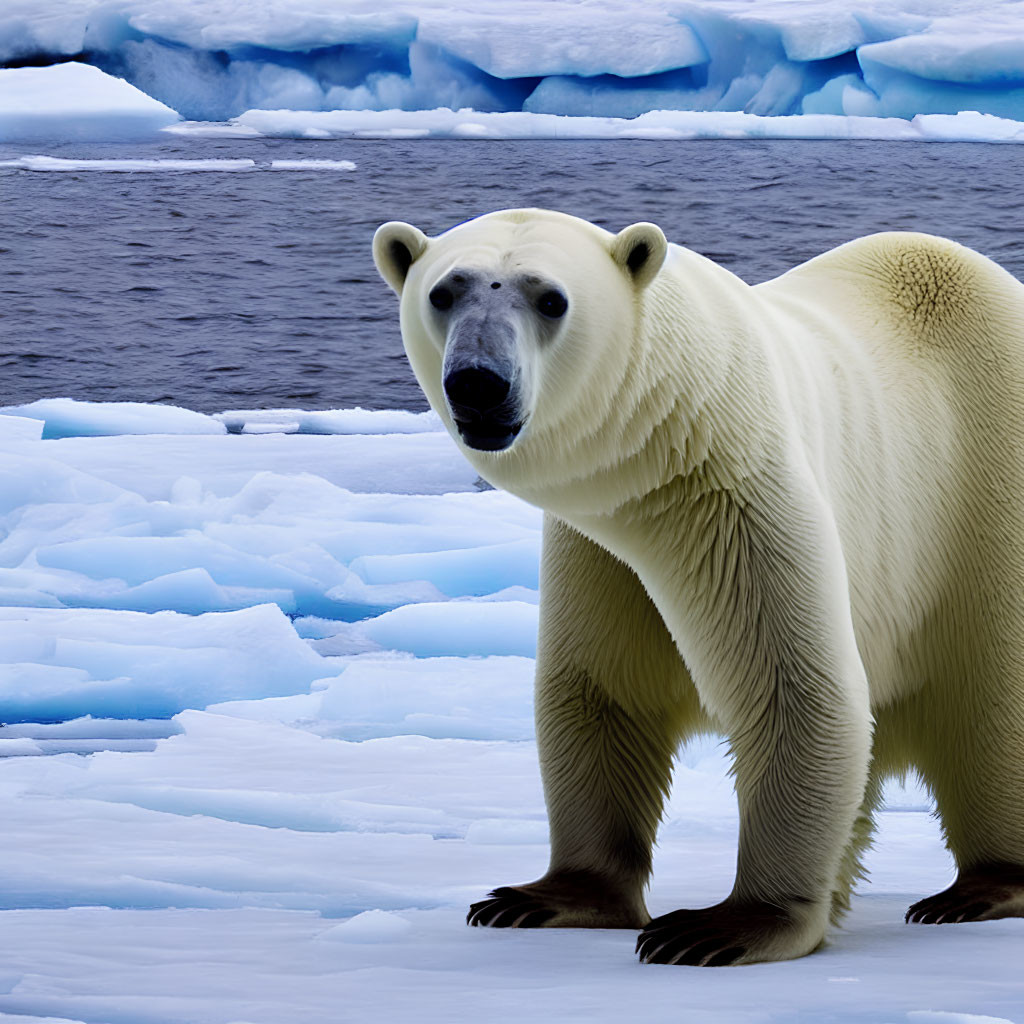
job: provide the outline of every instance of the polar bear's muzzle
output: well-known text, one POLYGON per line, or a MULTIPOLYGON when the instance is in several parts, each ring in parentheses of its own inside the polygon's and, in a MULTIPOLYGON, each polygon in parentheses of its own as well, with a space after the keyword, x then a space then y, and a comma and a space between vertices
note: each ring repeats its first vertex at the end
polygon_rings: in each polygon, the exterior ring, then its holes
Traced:
POLYGON ((446 397, 452 417, 462 440, 468 447, 486 451, 500 451, 510 446, 522 428, 518 399, 511 380, 495 369, 484 365, 474 364, 450 369, 445 375, 443 383, 446 397))
POLYGON ((519 374, 516 356, 516 331, 508 319, 489 312, 482 315, 471 315, 458 318, 451 324, 446 343, 443 373, 443 387, 449 410, 463 442, 474 450, 501 451, 511 445, 522 428, 523 418, 518 384, 519 374))

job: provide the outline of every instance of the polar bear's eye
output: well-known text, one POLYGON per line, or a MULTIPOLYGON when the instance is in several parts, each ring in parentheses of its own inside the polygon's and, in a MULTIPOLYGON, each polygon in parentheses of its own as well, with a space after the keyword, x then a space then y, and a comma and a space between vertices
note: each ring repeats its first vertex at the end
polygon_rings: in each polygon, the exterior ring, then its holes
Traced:
POLYGON ((446 311, 452 307, 454 300, 453 293, 447 287, 439 286, 433 289, 429 294, 429 301, 434 308, 440 311, 446 311))
POLYGON ((543 293, 538 299, 536 303, 537 310, 545 316, 553 319, 559 318, 566 312, 567 306, 567 299, 559 292, 554 290, 550 290, 543 293))

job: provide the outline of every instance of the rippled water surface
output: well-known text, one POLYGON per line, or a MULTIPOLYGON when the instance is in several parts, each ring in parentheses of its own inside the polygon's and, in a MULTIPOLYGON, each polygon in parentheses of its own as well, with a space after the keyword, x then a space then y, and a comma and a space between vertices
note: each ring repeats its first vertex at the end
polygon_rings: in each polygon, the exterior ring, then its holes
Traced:
MULTIPOLYGON (((219 141, 170 141, 147 145, 69 145, 31 152, 82 158, 218 158, 354 160, 357 171, 136 172, 0 170, 0 405, 60 395, 84 399, 170 402, 205 411, 244 407, 426 407, 400 347, 396 301, 377 277, 370 254, 371 233, 385 219, 409 220, 431 235, 478 214, 505 207, 531 205, 561 209, 616 230, 636 220, 656 220, 671 238, 720 262, 750 282, 765 280, 845 240, 881 229, 912 229, 944 234, 982 251, 1024 279, 1024 151, 1015 146, 859 142, 711 141, 689 142, 219 141)), ((0 146, 0 161, 26 152, 0 146)))

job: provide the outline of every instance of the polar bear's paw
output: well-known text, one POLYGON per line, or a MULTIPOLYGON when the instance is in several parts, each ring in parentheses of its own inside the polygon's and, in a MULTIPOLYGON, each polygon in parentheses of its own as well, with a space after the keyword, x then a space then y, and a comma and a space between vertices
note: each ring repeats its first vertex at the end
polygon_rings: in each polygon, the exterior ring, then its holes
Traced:
POLYGON ((1024 915, 1024 867, 1007 864, 991 864, 977 867, 960 873, 956 881, 944 891, 916 902, 908 909, 905 920, 909 923, 936 924, 987 920, 1024 915))
POLYGON ((504 886, 494 890, 488 899, 472 904, 467 915, 467 924, 472 926, 529 928, 556 927, 639 928, 648 915, 641 900, 632 900, 621 894, 595 875, 585 872, 571 872, 548 877, 533 883, 516 886, 504 886))
POLYGON ((823 938, 823 928, 811 926, 807 919, 807 907, 794 905, 793 913, 770 903, 727 900, 715 906, 698 910, 679 910, 652 920, 644 928, 637 941, 636 950, 641 962, 714 967, 757 962, 793 959, 807 954, 819 946, 823 938))
POLYGON ((528 895, 524 890, 511 887, 500 887, 490 893, 490 898, 472 904, 467 915, 467 924, 473 926, 534 928, 543 926, 556 915, 557 911, 542 904, 528 895))

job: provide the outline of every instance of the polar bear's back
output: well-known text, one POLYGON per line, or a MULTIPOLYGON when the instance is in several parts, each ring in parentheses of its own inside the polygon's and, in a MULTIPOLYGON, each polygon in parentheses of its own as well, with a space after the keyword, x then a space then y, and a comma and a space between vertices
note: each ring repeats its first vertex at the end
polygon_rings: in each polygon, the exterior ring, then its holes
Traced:
POLYGON ((886 651, 885 636, 913 634, 916 609, 925 609, 942 630, 921 633, 920 659, 956 628, 980 636, 983 624, 967 620, 981 593, 998 603, 1005 595, 1018 594, 1024 574, 1024 284, 984 256, 949 240, 923 234, 894 232, 867 236, 826 253, 753 289, 800 340, 792 346, 818 394, 803 432, 808 453, 819 452, 820 476, 832 501, 848 559, 854 616, 869 672, 875 681, 899 678, 908 652, 886 651), (881 609, 889 609, 889 625, 875 626, 881 609))
POLYGON ((973 250, 945 238, 914 232, 884 232, 857 239, 811 260, 761 288, 766 291, 799 289, 803 295, 812 295, 832 313, 843 312, 852 318, 851 328, 867 335, 880 331, 896 345, 904 345, 917 356, 954 365, 969 375, 999 366, 1002 373, 1017 367, 1024 386, 1024 285, 997 264, 973 250))

